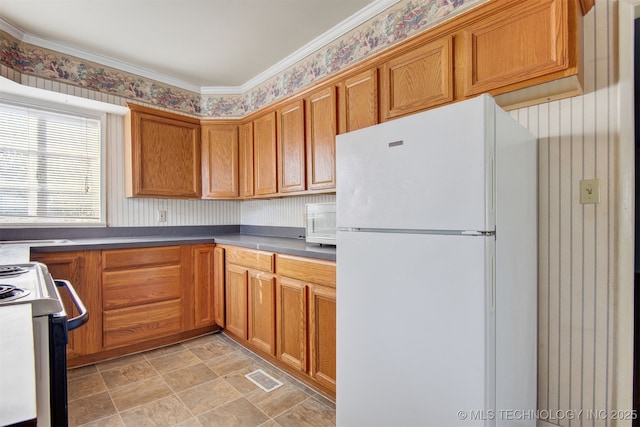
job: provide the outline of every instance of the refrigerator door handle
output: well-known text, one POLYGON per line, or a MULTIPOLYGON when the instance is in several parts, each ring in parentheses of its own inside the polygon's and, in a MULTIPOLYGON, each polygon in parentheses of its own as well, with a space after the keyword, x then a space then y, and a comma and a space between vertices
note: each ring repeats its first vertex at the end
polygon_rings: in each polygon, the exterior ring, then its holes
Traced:
POLYGON ((459 234, 471 236, 480 236, 484 237, 491 236, 495 235, 495 231, 485 231, 469 230, 465 230, 467 231, 463 231, 459 234))
POLYGON ((491 288, 490 301, 490 311, 492 314, 495 310, 495 304, 496 294, 495 296, 496 291, 495 287, 496 283, 495 276, 495 263, 492 255, 491 259, 490 268, 490 283, 491 288))

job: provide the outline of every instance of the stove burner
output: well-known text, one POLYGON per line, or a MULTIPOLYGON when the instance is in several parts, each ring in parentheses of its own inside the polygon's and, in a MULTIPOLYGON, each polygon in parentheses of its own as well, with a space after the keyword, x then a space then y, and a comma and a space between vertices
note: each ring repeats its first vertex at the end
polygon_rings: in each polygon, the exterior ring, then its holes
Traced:
POLYGON ((0 284, 0 298, 1 298, 6 295, 11 294, 13 293, 16 288, 15 286, 11 285, 4 284, 0 284))
POLYGON ((12 301, 23 297, 29 295, 30 291, 25 289, 19 288, 15 286, 7 284, 0 284, 0 304, 6 302, 12 301))
POLYGON ((0 266, 0 277, 9 277, 19 275, 24 273, 28 271, 28 270, 22 267, 18 266, 6 265, 8 266, 0 266))

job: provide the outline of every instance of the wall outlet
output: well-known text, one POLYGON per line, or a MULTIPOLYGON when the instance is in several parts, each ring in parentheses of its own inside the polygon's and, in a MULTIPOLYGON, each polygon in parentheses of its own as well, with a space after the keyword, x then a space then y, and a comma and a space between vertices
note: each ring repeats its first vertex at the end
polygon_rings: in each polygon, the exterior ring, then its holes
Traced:
POLYGON ((599 179, 588 179, 580 181, 580 204, 597 204, 600 202, 599 187, 599 179))
POLYGON ((167 221, 167 217, 166 214, 167 214, 166 210, 158 210, 158 222, 165 222, 167 221))

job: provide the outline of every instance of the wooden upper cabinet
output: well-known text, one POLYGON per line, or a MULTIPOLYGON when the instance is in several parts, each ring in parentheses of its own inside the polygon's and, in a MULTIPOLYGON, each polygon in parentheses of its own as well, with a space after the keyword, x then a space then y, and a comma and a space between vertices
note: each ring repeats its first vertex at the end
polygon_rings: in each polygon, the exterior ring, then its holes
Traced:
POLYGON ((335 139, 337 132, 337 118, 336 89, 332 86, 328 86, 313 93, 306 98, 306 129, 307 185, 308 190, 322 190, 335 188, 336 183, 335 164, 335 139))
POLYGON ((130 110, 125 119, 125 135, 126 193, 127 197, 201 198, 201 141, 199 120, 133 104, 128 104, 130 110))
POLYGON ((571 91, 568 85, 574 86, 573 95, 581 93, 581 76, 579 72, 581 45, 580 12, 576 0, 541 0, 537 1, 515 1, 496 3, 506 5, 486 18, 470 24, 463 29, 463 40, 466 76, 464 85, 466 97, 488 92, 495 95, 510 92, 497 101, 502 105, 508 105, 512 108, 532 104, 524 100, 553 100, 560 94, 565 98, 571 91), (542 87, 534 86, 546 82, 553 83, 542 87), (530 88, 524 91, 517 91, 523 88, 530 88))
POLYGON ((298 100, 283 106, 277 111, 278 127, 278 184, 279 192, 283 193, 301 191, 306 190, 305 159, 305 133, 304 124, 305 120, 304 111, 304 104, 303 100, 298 100))
POLYGON ((378 68, 372 68, 346 79, 338 84, 339 116, 339 133, 344 133, 378 124, 379 120, 378 81, 378 68))
POLYGON ((248 122, 239 127, 239 154, 240 158, 239 163, 240 183, 240 196, 244 198, 254 196, 254 147, 253 126, 253 122, 248 122))
POLYGON ((240 195, 239 182, 239 153, 238 126, 231 124, 208 124, 202 126, 202 186, 203 198, 236 198, 240 195))
POLYGON ((276 122, 276 112, 272 111, 254 120, 253 124, 254 128, 254 194, 257 196, 274 194, 278 192, 277 183, 277 163, 276 122))
POLYGON ((452 101, 454 97, 453 50, 453 41, 452 36, 447 36, 405 52, 383 64, 381 82, 382 90, 381 103, 382 121, 396 117, 419 111, 452 101))

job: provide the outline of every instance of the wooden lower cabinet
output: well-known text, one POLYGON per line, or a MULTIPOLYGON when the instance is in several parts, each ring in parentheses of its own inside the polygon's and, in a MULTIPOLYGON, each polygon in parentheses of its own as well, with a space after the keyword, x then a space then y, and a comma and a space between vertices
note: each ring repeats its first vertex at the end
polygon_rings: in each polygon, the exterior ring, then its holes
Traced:
POLYGON ((275 303, 276 294, 275 285, 275 278, 273 274, 256 271, 250 271, 249 276, 248 299, 248 340, 255 346, 263 351, 275 356, 276 350, 275 303))
POLYGON ((336 274, 334 262, 304 258, 286 255, 277 255, 276 270, 278 277, 277 321, 278 358, 284 363, 299 370, 309 376, 331 395, 335 396, 336 383, 336 274))
POLYGON ((192 302, 193 308, 193 327, 199 327, 215 324, 218 295, 216 295, 215 283, 216 277, 216 269, 214 253, 214 244, 192 245, 192 275, 191 282, 193 285, 193 298, 192 302))
POLYGON ((225 295, 226 301, 225 312, 226 310, 225 329, 244 340, 248 339, 248 320, 247 316, 248 304, 248 268, 231 264, 226 264, 226 271, 225 295))
MULTIPOLYGON (((32 252, 31 259, 46 264, 54 278, 70 280, 89 312, 88 323, 69 333, 68 362, 70 367, 90 363, 176 342, 218 329, 215 320, 219 303, 216 299, 215 288, 216 274, 224 274, 224 265, 219 273, 215 263, 215 250, 213 244, 193 244, 142 248, 45 253, 32 252)), ((61 297, 69 316, 77 315, 77 311, 62 288, 61 297)))
POLYGON ((277 330, 277 357, 284 363, 302 372, 307 372, 308 368, 307 299, 307 287, 304 282, 299 281, 284 277, 279 277, 277 284, 277 302, 276 306, 277 330))
POLYGON ((310 374, 316 381, 335 392, 336 388, 336 289, 324 286, 310 285, 309 290, 309 314, 310 374))
MULTIPOLYGON (((261 350, 270 353, 273 346, 269 337, 271 326, 276 320, 271 321, 265 311, 269 309, 270 305, 267 301, 273 302, 275 297, 275 289, 273 283, 273 254, 268 252, 229 246, 220 248, 224 250, 226 274, 225 289, 225 329, 241 340, 253 342, 261 350), (250 305, 253 309, 251 315, 249 311, 250 305), (268 325, 262 325, 265 320, 268 325)), ((275 316, 272 307, 271 312, 275 316)))
POLYGON ((215 247, 213 257, 214 261, 213 282, 213 292, 214 314, 214 318, 215 324, 221 327, 225 327, 225 250, 220 247, 215 247))
POLYGON ((336 279, 335 262, 285 255, 234 247, 225 247, 226 261, 226 281, 225 285, 226 303, 226 331, 239 342, 329 396, 335 397, 336 387, 336 279))
POLYGON ((103 328, 105 349, 136 343, 181 332, 184 328, 183 306, 180 298, 166 301, 139 305, 112 310, 104 311, 104 324, 103 328))
POLYGON ((107 250, 102 252, 102 260, 103 268, 102 275, 104 322, 103 329, 105 349, 139 342, 180 332, 186 329, 184 313, 185 309, 185 297, 183 293, 183 279, 190 279, 184 268, 188 263, 191 254, 188 248, 183 251, 183 247, 177 245, 161 247, 107 250))
MULTIPOLYGON (((42 253, 33 252, 30 259, 45 264, 54 279, 69 280, 90 314, 87 323, 79 328, 69 332, 69 339, 67 347, 67 354, 70 366, 80 357, 98 352, 102 349, 102 296, 100 278, 100 266, 101 260, 100 251, 73 251, 69 252, 42 253)), ((60 295, 68 316, 73 317, 79 314, 77 309, 73 304, 69 295, 65 288, 59 288, 60 295)))

